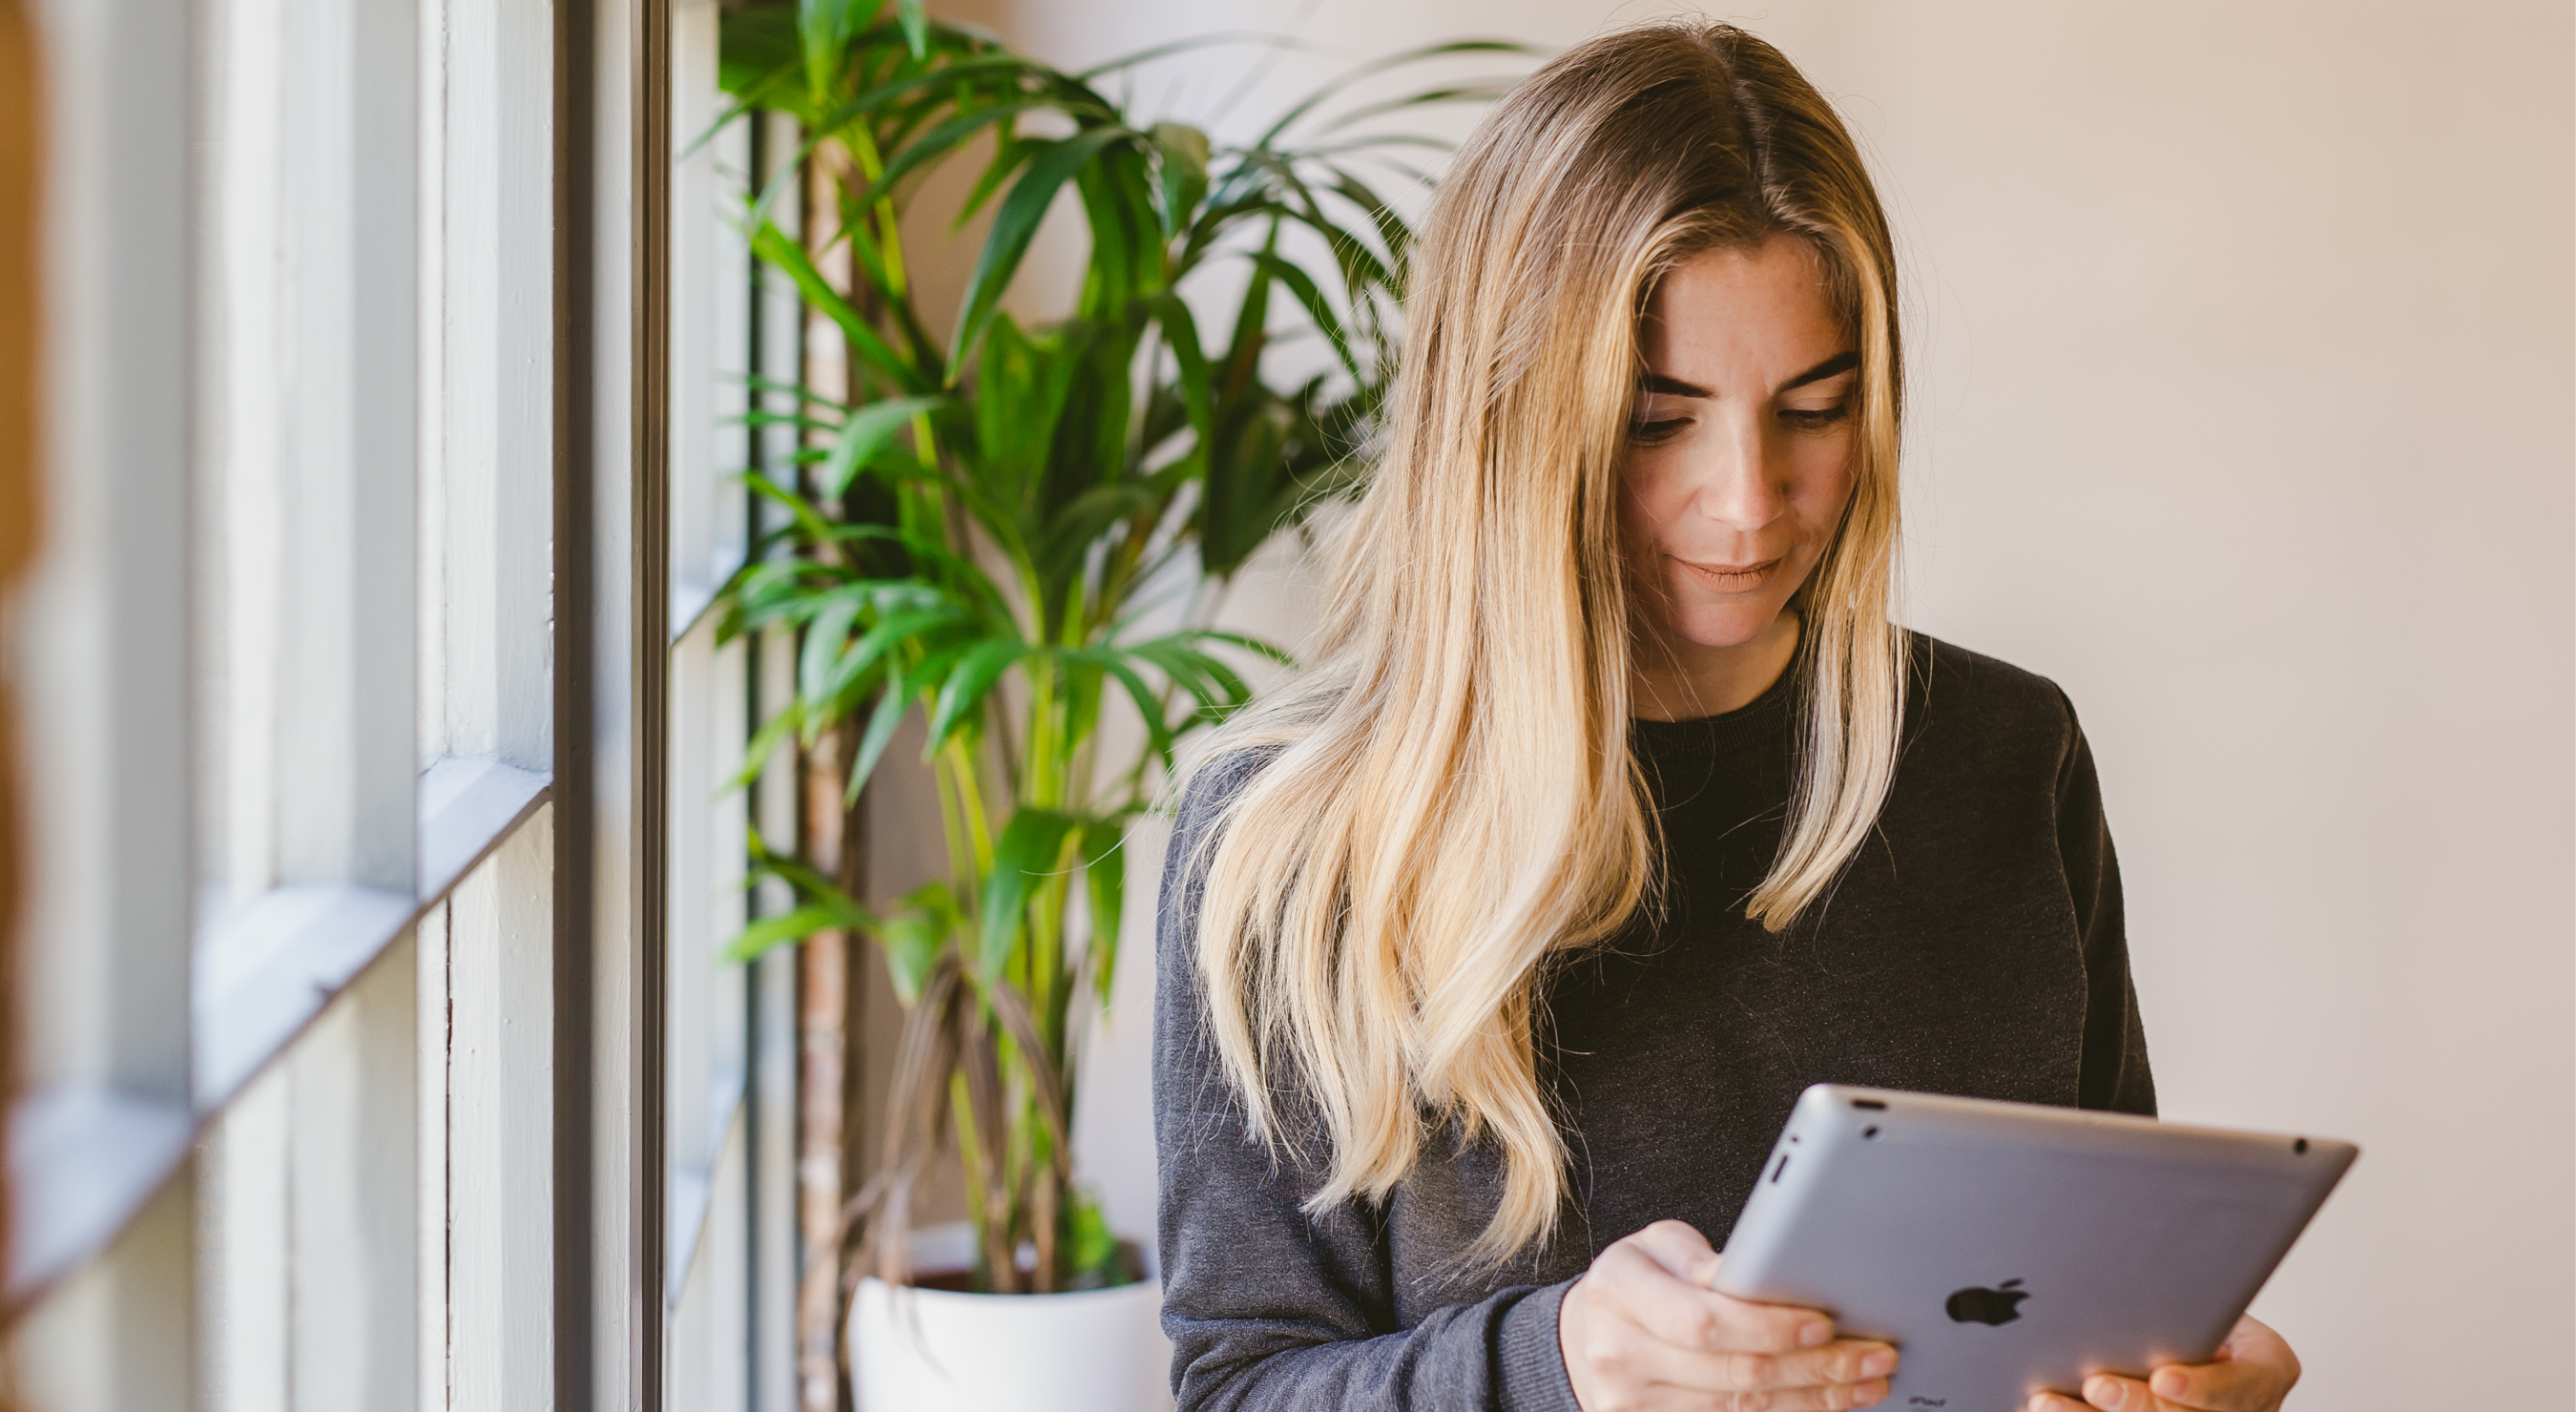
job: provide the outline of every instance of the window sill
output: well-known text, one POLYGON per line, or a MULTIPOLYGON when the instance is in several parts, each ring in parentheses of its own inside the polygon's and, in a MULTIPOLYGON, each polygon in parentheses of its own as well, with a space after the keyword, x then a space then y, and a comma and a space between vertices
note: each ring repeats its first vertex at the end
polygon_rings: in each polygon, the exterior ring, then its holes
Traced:
POLYGON ((92 1083, 52 1087, 20 1097, 9 1114, 8 1149, 14 1241, 0 1308, 20 1310, 56 1279, 106 1247, 185 1159, 198 1134, 399 937, 548 800, 550 777, 488 760, 446 757, 419 778, 418 895, 350 886, 275 887, 207 928, 195 948, 193 1106, 92 1083))
POLYGON ((60 1085, 25 1094, 11 1109, 8 1128, 13 1246, 0 1313, 11 1321, 45 1288, 108 1242, 137 1213, 184 1158, 195 1135, 195 1117, 183 1103, 101 1085, 60 1085))

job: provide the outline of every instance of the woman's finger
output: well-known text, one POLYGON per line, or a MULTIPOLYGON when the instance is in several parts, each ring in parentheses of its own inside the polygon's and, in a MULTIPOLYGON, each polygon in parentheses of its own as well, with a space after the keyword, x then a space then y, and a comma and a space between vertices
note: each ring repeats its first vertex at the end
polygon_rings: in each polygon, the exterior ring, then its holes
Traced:
POLYGON ((2155 1396, 2171 1406, 2202 1412, 2268 1412, 2279 1405, 2292 1383, 2275 1368, 2257 1362, 2230 1360, 2198 1365, 2171 1365, 2156 1370, 2147 1384, 2155 1396))
POLYGON ((1875 1406, 1887 1397, 1887 1377, 1896 1362, 1895 1350, 1884 1344, 1856 1340, 1783 1355, 1685 1349, 1661 1338, 1622 1311, 1604 1307, 1578 1320, 1579 1328, 1560 1325, 1569 1372, 1586 1407, 1597 1405, 1580 1392, 1586 1386, 1621 1390, 1619 1400, 1597 1404, 1639 1409, 1665 1408, 1703 1412, 1760 1407, 1772 1412, 1813 1408, 1840 1409, 1875 1406))
POLYGON ((2242 1398, 2249 1390, 2272 1400, 2255 1404, 2264 1408, 2276 1405, 2300 1381, 2302 1367, 2292 1347, 2274 1330, 2249 1315, 2241 1318, 2209 1365, 2232 1364, 2241 1370, 2259 1370, 2259 1381, 2255 1387, 2231 1389, 2228 1394, 2242 1398))
POLYGON ((1848 1412, 1852 1409, 1873 1407, 1885 1401, 1889 1392, 1886 1380, 1872 1380, 1854 1384, 1836 1384, 1819 1387, 1783 1390, 1759 1395, 1760 1401, 1715 1402, 1717 1408, 1735 1406, 1764 1408, 1766 1412, 1848 1412))
POLYGON ((1669 1254, 1633 1237, 1606 1249, 1587 1278, 1599 1277, 1601 1294, 1624 1316, 1658 1338, 1681 1349, 1779 1354, 1822 1347, 1833 1339, 1832 1321, 1816 1311, 1790 1306, 1756 1304, 1721 1295, 1681 1276, 1662 1256, 1669 1254))
POLYGON ((2156 1369, 2146 1383, 2159 1405, 2196 1412, 2275 1412, 2302 1372, 2296 1356, 2277 1333, 2249 1316, 2242 1319, 2210 1362, 2194 1365, 2173 1364, 2156 1369))
POLYGON ((2225 1361, 2199 1365, 2167 1365, 2146 1381, 2098 1374, 2086 1380, 2083 1390, 2086 1404, 2103 1412, 2274 1412, 2289 1388, 2267 1368, 2225 1361))
POLYGON ((2081 1399, 2059 1393, 2045 1392, 2034 1395, 2025 1406, 2025 1412, 2101 1412, 2104 1408, 2117 1412, 2185 1412, 2181 1405, 2164 1401, 2141 1380, 2096 1373, 2084 1381, 2081 1399))
POLYGON ((1819 1387, 1775 1390, 1761 1393, 1739 1394, 1657 1386, 1648 1405, 1700 1412, 1732 1412, 1738 1408, 1759 1408, 1763 1412, 1844 1412, 1877 1406, 1888 1397, 1888 1384, 1883 1380, 1854 1384, 1837 1384, 1819 1387))
POLYGON ((2058 1393, 2042 1393, 2031 1398, 2026 1412, 2080 1412, 2087 1408, 2113 1412, 2276 1412, 2302 1372, 2296 1356, 2276 1332, 2250 1317, 2244 1318, 2209 1362, 2195 1365, 2173 1364, 2158 1368, 2146 1381, 2098 1373, 2085 1381, 2081 1400, 2058 1393))
POLYGON ((1787 1354, 1689 1350, 1661 1342, 1629 1351, 1627 1367, 1648 1381, 1713 1393, 1748 1393, 1783 1392, 1883 1382, 1894 1372, 1898 1361, 1896 1351, 1885 1343, 1851 1340, 1787 1354))
POLYGON ((2146 1383, 2139 1380, 2105 1374, 2087 1377, 2083 1385, 2083 1406, 2114 1412, 2171 1412, 2146 1383))
POLYGON ((1646 1255, 1681 1280, 1705 1288, 1711 1285, 1721 1257, 1697 1228, 1684 1221, 1667 1219, 1652 1223, 1619 1242, 1646 1255))
POLYGON ((2288 1388, 2267 1374, 2224 1363, 2190 1366, 2175 1364, 2159 1370, 2149 1382, 2099 1373, 2084 1382, 2082 1400, 2051 1392, 2038 1393, 2026 1405, 2026 1412, 2275 1412, 2288 1388))
POLYGON ((1818 1311, 1795 1306, 1754 1303, 1718 1293, 1710 1287, 1723 1260, 1695 1227, 1679 1220, 1655 1221, 1620 1243, 1668 1276, 1677 1290, 1634 1270, 1639 1287, 1653 1287, 1653 1292, 1630 1306, 1639 1321, 1679 1347, 1774 1354, 1817 1348, 1834 1339, 1833 1321, 1818 1311))

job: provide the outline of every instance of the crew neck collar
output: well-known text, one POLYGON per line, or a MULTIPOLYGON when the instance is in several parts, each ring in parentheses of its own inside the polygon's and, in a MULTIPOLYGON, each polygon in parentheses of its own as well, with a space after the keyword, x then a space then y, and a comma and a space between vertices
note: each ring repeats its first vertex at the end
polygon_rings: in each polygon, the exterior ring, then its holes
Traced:
POLYGON ((1755 700, 1733 711, 1716 715, 1669 721, 1630 717, 1631 740, 1638 747, 1656 754, 1729 752, 1777 741, 1787 729, 1803 663, 1803 653, 1755 700))

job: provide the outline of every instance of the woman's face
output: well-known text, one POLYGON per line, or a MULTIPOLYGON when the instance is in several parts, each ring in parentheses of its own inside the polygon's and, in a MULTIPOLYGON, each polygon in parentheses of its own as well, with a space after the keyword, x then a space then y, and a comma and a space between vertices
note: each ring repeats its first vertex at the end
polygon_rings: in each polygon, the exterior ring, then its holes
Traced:
POLYGON ((1858 353, 1832 308, 1818 259, 1803 238, 1777 234, 1756 248, 1707 250, 1678 266, 1658 285, 1641 326, 1646 371, 1636 395, 1623 471, 1623 533, 1647 626, 1686 658, 1692 648, 1737 648, 1796 631, 1781 611, 1829 546, 1853 487, 1858 353))

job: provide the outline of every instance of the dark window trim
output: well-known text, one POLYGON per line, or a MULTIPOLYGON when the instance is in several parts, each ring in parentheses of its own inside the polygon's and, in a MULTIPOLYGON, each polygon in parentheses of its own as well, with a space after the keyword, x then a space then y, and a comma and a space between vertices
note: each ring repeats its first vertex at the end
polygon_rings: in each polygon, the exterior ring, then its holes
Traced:
POLYGON ((555 824, 553 966, 554 1406, 566 1412, 587 1412, 595 1405, 594 1264, 594 946, 595 766, 593 458, 594 373, 590 334, 595 312, 596 0, 562 0, 555 6, 553 125, 553 572, 555 824))
POLYGON ((665 1407, 669 1208, 667 1094, 668 962, 668 711, 671 591, 669 565, 669 216, 671 183, 669 0, 634 0, 632 194, 631 502, 633 822, 632 861, 634 940, 631 1029, 633 1123, 630 1316, 637 1322, 632 1383, 641 1409, 665 1407))

